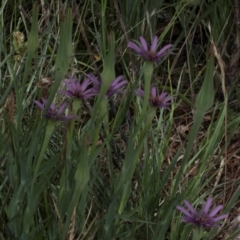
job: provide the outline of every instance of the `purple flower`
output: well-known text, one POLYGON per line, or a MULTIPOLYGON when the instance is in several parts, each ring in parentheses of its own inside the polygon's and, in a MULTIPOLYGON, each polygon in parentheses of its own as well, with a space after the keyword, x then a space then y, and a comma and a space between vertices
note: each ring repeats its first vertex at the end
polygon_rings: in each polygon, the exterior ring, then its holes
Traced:
POLYGON ((89 86, 91 83, 91 81, 90 80, 86 78, 81 84, 80 81, 75 80, 72 76, 69 77, 70 81, 63 81, 66 86, 69 89, 60 91, 60 93, 64 94, 69 97, 76 97, 76 98, 85 100, 96 95, 99 92, 95 89, 91 87, 90 89, 89 86))
MULTIPOLYGON (((48 119, 54 120, 58 120, 67 121, 73 118, 75 118, 78 116, 73 116, 71 115, 67 116, 63 116, 62 114, 65 109, 67 105, 67 103, 65 102, 59 107, 58 111, 55 107, 55 104, 53 103, 52 102, 47 112, 42 115, 48 119)), ((44 112, 46 106, 47 100, 43 98, 41 99, 42 103, 41 102, 36 100, 34 101, 37 106, 44 112)))
POLYGON ((187 209, 181 206, 177 206, 176 208, 184 214, 184 218, 183 216, 182 221, 183 222, 191 223, 197 226, 206 228, 211 227, 218 226, 217 222, 228 217, 228 214, 225 214, 218 216, 215 215, 223 208, 222 204, 214 208, 210 211, 209 210, 213 200, 212 198, 208 198, 205 205, 204 205, 202 210, 196 211, 193 207, 188 201, 184 200, 184 203, 187 208, 187 209))
MULTIPOLYGON (((125 85, 127 84, 127 80, 124 80, 124 76, 120 75, 122 76, 118 76, 110 85, 105 96, 108 97, 109 97, 117 93, 121 93, 123 92, 121 88, 125 85)), ((92 74, 87 74, 88 78, 92 81, 94 88, 98 91, 99 91, 101 87, 101 83, 99 79, 97 78, 92 74)))
MULTIPOLYGON (((167 97, 168 93, 166 92, 164 92, 159 95, 157 95, 157 91, 156 87, 152 87, 150 96, 149 98, 149 102, 155 107, 167 108, 171 103, 171 100, 174 98, 172 97, 167 97)), ((136 90, 137 95, 144 97, 144 91, 140 88, 136 90)))
POLYGON ((140 46, 130 41, 127 46, 129 48, 133 49, 135 52, 146 60, 153 62, 158 62, 158 61, 169 53, 167 50, 173 46, 172 44, 169 44, 164 47, 159 51, 157 53, 157 47, 158 37, 156 36, 155 35, 153 39, 149 50, 146 40, 141 36, 140 38, 140 42, 141 42, 140 46))

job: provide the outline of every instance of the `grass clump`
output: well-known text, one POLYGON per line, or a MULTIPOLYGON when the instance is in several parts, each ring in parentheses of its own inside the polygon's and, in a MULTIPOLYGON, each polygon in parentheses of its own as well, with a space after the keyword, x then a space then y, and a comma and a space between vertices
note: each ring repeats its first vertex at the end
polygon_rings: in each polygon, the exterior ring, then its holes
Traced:
POLYGON ((234 13, 238 19, 238 11, 234 11, 234 5, 227 1, 157 1, 149 0, 138 3, 134 1, 101 0, 53 2, 19 2, 3 0, 0 6, 0 49, 1 53, 0 84, 0 120, 1 124, 0 139, 1 181, 0 185, 1 239, 183 239, 233 239, 240 233, 231 226, 237 217, 238 199, 240 192, 238 186, 238 144, 239 116, 238 91, 239 33, 237 22, 231 17, 234 13))

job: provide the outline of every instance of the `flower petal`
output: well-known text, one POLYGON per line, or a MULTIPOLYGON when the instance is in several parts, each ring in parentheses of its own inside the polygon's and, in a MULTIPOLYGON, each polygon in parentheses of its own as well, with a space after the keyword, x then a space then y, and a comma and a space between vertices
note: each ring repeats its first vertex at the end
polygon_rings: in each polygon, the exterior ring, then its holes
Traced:
POLYGON ((166 105, 170 105, 173 98, 174 97, 166 97, 163 101, 164 104, 166 105))
POLYGON ((138 88, 136 91, 136 94, 142 97, 144 97, 144 91, 142 89, 138 88))
POLYGON ((214 218, 215 223, 216 222, 221 220, 227 218, 229 214, 224 214, 222 215, 221 215, 217 217, 214 218))
POLYGON ((155 52, 157 47, 158 39, 157 35, 156 37, 155 35, 154 38, 153 38, 150 50, 150 52, 155 52))
POLYGON ((140 37, 140 40, 142 48, 143 51, 148 52, 148 48, 146 40, 142 37, 140 37))
POLYGON ((184 216, 182 219, 182 222, 190 223, 195 224, 194 219, 192 217, 188 217, 184 216))
POLYGON ((60 118, 64 121, 70 120, 74 118, 77 118, 79 116, 75 115, 66 115, 68 116, 63 116, 60 118))
POLYGON ((124 77, 125 76, 121 75, 117 77, 111 84, 112 86, 113 84, 113 86, 118 84, 124 77))
POLYGON ((186 200, 184 200, 184 203, 192 214, 196 214, 196 211, 190 203, 186 200))
POLYGON ((64 102, 59 108, 57 112, 57 115, 59 115, 63 112, 67 105, 67 102, 64 102))
POLYGON ((45 98, 41 98, 41 100, 43 103, 43 105, 46 105, 47 101, 45 98))
POLYGON ((124 81, 122 81, 118 83, 113 85, 111 83, 110 88, 113 88, 110 90, 116 90, 120 88, 128 83, 125 79, 124 81))
POLYGON ((159 97, 163 102, 168 94, 167 92, 162 92, 159 97))
POLYGON ((184 208, 181 206, 177 206, 176 208, 180 211, 185 215, 186 215, 186 216, 191 218, 192 216, 192 214, 184 208))
POLYGON ((36 100, 34 101, 37 106, 43 111, 45 107, 44 104, 43 104, 39 101, 36 100))
POLYGON ((89 78, 93 84, 95 88, 100 88, 101 84, 98 78, 96 77, 92 74, 87 74, 87 78, 89 78))
POLYGON ((203 208, 203 213, 207 214, 209 210, 213 200, 212 198, 208 198, 203 208))
MULTIPOLYGON (((54 112, 55 110, 55 104, 53 103, 51 103, 49 108, 49 112, 50 111, 54 112)), ((45 103, 45 105, 46 105, 46 104, 45 103)))
POLYGON ((83 92, 84 91, 85 91, 88 86, 89 86, 90 82, 90 80, 86 78, 86 80, 85 78, 83 82, 80 86, 80 83, 79 85, 83 92))
POLYGON ((152 97, 156 97, 157 95, 157 91, 156 87, 152 87, 151 92, 152 97))
POLYGON ((137 54, 141 54, 142 51, 140 47, 138 47, 135 43, 131 42, 129 42, 127 46, 129 48, 133 49, 137 54))
POLYGON ((160 59, 161 58, 165 56, 165 55, 169 53, 167 52, 166 51, 174 45, 171 44, 169 44, 165 46, 156 54, 156 57, 160 59))
POLYGON ((223 207, 224 206, 220 205, 218 206, 212 210, 209 214, 210 217, 214 217, 223 207))

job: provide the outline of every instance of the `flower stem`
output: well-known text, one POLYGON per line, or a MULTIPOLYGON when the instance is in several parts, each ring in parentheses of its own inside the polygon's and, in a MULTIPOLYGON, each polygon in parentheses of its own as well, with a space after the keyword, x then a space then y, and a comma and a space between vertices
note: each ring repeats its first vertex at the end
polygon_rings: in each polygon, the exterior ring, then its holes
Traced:
POLYGON ((47 125, 46 128, 45 136, 38 159, 37 160, 36 166, 34 168, 33 178, 31 182, 32 182, 31 189, 31 193, 33 193, 33 190, 34 184, 36 180, 39 170, 41 164, 44 157, 44 154, 46 150, 53 131, 55 126, 55 122, 51 120, 49 120, 47 125))
MULTIPOLYGON (((101 129, 102 123, 104 120, 105 117, 105 123, 108 124, 108 117, 109 117, 107 113, 108 109, 108 100, 107 98, 103 98, 100 104, 99 114, 98 114, 95 128, 94 129, 94 135, 92 143, 92 150, 96 147, 98 139, 99 139, 99 134, 101 129)), ((106 129, 108 129, 108 126, 106 126, 106 129)))
POLYGON ((153 72, 153 64, 154 63, 146 61, 148 62, 145 63, 144 74, 144 96, 143 105, 142 114, 146 114, 147 108, 149 104, 150 89, 152 76, 153 72))
POLYGON ((192 240, 200 240, 202 238, 204 231, 203 233, 203 228, 199 227, 200 228, 195 228, 193 231, 193 236, 192 240))
MULTIPOLYGON (((71 154, 72 148, 72 142, 74 127, 75 123, 75 119, 73 118, 70 123, 69 129, 67 133, 67 152, 66 156, 68 160, 69 159, 71 154)), ((74 99, 73 102, 73 107, 72 111, 73 115, 77 115, 77 113, 81 106, 81 101, 80 103, 78 99, 74 99)))

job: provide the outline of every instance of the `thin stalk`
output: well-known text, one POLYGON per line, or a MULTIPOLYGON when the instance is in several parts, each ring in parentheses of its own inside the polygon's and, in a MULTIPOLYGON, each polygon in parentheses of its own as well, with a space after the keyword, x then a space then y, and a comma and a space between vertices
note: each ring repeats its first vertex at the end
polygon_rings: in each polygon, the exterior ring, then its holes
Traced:
MULTIPOLYGON (((76 119, 74 118, 73 118, 70 123, 69 129, 67 133, 67 152, 66 156, 68 160, 69 159, 71 154, 72 148, 72 143, 74 127, 76 119)), ((82 102, 77 99, 74 99, 73 102, 73 106, 72 104, 73 108, 72 111, 73 115, 77 115, 79 109, 81 108, 82 102)))
POLYGON ((35 183, 40 166, 44 157, 45 152, 47 148, 48 144, 53 132, 55 126, 55 122, 51 120, 49 120, 46 129, 45 136, 42 147, 40 153, 40 154, 37 160, 36 167, 35 165, 33 176, 31 190, 31 194, 33 193, 34 183, 35 183))
POLYGON ((150 92, 151 82, 153 71, 153 63, 148 61, 145 63, 144 72, 144 98, 143 102, 142 115, 146 115, 147 108, 149 104, 149 100, 150 92))

